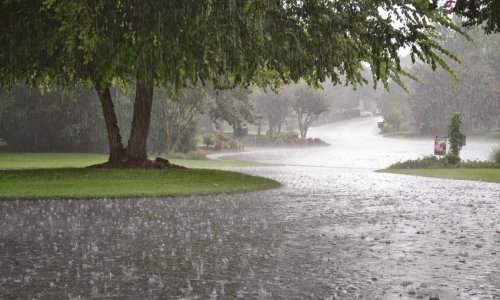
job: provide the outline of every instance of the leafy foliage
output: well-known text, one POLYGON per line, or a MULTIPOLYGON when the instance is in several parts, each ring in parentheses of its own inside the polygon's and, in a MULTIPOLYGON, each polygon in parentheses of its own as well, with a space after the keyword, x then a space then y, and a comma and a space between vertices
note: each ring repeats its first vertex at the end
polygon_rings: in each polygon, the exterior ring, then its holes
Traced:
POLYGON ((420 60, 434 69, 438 66, 450 71, 443 57, 458 59, 440 44, 436 24, 459 31, 448 16, 448 12, 427 1, 409 1, 405 0, 309 1, 296 0, 278 1, 259 0, 249 1, 201 1, 195 0, 153 1, 122 0, 118 1, 78 0, 55 1, 36 0, 32 1, 2 1, 0 7, 0 83, 5 86, 12 86, 21 79, 33 86, 50 87, 56 85, 71 89, 78 82, 94 86, 101 97, 112 153, 122 150, 121 139, 114 115, 113 105, 107 92, 112 84, 136 82, 136 94, 130 136, 127 148, 127 160, 139 163, 147 158, 146 143, 149 129, 154 86, 163 86, 175 93, 188 84, 213 82, 216 88, 223 89, 239 86, 247 87, 253 84, 267 85, 304 79, 309 85, 316 86, 329 77, 335 85, 341 83, 356 85, 368 82, 362 75, 364 61, 369 64, 375 84, 381 81, 386 87, 390 80, 401 83, 403 77, 408 75, 400 66, 399 49, 407 47, 413 60, 420 60))
POLYGON ((221 1, 96 1, 70 0, 62 1, 4 1, 1 8, 3 24, 2 45, 1 65, 2 82, 13 82, 29 73, 34 80, 48 76, 49 81, 57 77, 62 83, 83 78, 93 78, 102 87, 115 78, 129 80, 144 76, 144 68, 149 68, 156 83, 177 89, 185 85, 186 81, 214 81, 218 87, 228 83, 248 85, 258 80, 262 84, 267 84, 274 75, 262 75, 265 69, 286 81, 304 78, 310 83, 322 82, 328 77, 338 84, 342 81, 354 84, 366 82, 361 75, 363 60, 371 64, 374 78, 386 83, 390 77, 398 78, 404 73, 399 66, 398 49, 410 46, 412 56, 432 65, 444 65, 439 55, 454 57, 439 45, 434 22, 458 30, 447 16, 447 12, 436 8, 424 1, 411 5, 402 0, 380 1, 277 1, 257 0, 249 2, 221 1), (21 58, 27 58, 28 64, 19 64, 25 60, 10 60, 18 49, 26 49, 21 58), (380 13, 381 8, 387 12, 383 17, 380 13), (392 26, 398 20, 398 26, 392 26))
POLYGON ((197 141, 196 136, 196 126, 193 122, 187 124, 185 128, 181 131, 177 133, 179 135, 174 136, 177 141, 173 147, 172 150, 176 152, 187 153, 191 151, 196 150, 197 141))
POLYGON ((399 108, 409 123, 415 123, 415 127, 420 130, 420 134, 437 135, 446 135, 447 117, 457 111, 464 115, 464 130, 467 134, 500 128, 500 100, 500 89, 498 83, 500 79, 500 53, 498 49, 500 42, 500 34, 486 36, 480 29, 470 29, 466 31, 475 41, 471 42, 461 36, 445 30, 441 31, 447 36, 443 43, 444 47, 460 54, 462 64, 449 63, 460 79, 459 83, 439 69, 435 73, 421 65, 417 65, 410 70, 418 77, 420 82, 412 82, 408 83, 409 94, 395 85, 391 85, 391 93, 385 93, 376 99, 384 116, 394 107, 399 108))
POLYGON ((500 2, 493 0, 457 0, 455 5, 453 11, 458 13, 465 17, 464 26, 469 26, 482 25, 486 33, 500 32, 500 2))
POLYGON ((427 169, 450 168, 493 168, 497 169, 500 168, 500 163, 491 162, 485 161, 473 161, 469 160, 465 161, 460 161, 459 157, 453 154, 449 154, 442 158, 439 158, 435 156, 427 156, 414 160, 408 160, 401 162, 396 163, 391 165, 388 169, 427 169))
POLYGON ((404 117, 400 109, 396 107, 392 107, 388 114, 385 116, 384 120, 386 121, 397 129, 399 129, 404 120, 404 117))
POLYGON ((99 113, 99 103, 94 92, 79 86, 71 96, 56 92, 52 92, 42 95, 36 92, 31 92, 23 85, 18 85, 9 92, 4 91, 0 93, 0 137, 6 140, 11 151, 50 152, 58 151, 63 152, 107 152, 106 139, 102 117, 99 113))
POLYGON ((329 110, 330 103, 326 96, 321 92, 317 90, 311 89, 302 84, 297 84, 281 89, 284 96, 289 102, 291 107, 296 114, 299 127, 300 137, 303 138, 307 138, 307 132, 313 121, 317 120, 318 117, 329 110))
POLYGON ((214 144, 215 140, 215 138, 213 134, 207 134, 203 136, 203 142, 206 146, 207 147, 208 147, 214 144))
POLYGON ((490 159, 496 163, 500 164, 500 147, 495 147, 492 151, 490 157, 490 159))
POLYGON ((449 121, 448 130, 448 139, 450 143, 450 147, 451 153, 452 153, 458 157, 461 149, 462 138, 463 116, 459 113, 455 113, 450 117, 449 121))
POLYGON ((166 96, 164 90, 159 90, 157 93, 163 113, 162 119, 164 120, 165 138, 166 140, 164 153, 167 153, 174 149, 180 152, 186 152, 192 149, 195 145, 194 141, 196 118, 205 111, 207 104, 207 94, 204 88, 200 85, 193 87, 186 87, 181 89, 176 99, 172 99, 166 96))
POLYGON ((269 128, 269 136, 270 140, 272 140, 281 133, 282 126, 287 116, 290 109, 290 103, 283 97, 275 92, 271 91, 256 91, 252 96, 252 100, 255 104, 256 109, 259 119, 262 118, 266 120, 269 128))
POLYGON ((446 154, 445 158, 450 165, 454 165, 458 164, 461 160, 460 156, 456 154, 451 152, 451 153, 446 154))
POLYGON ((234 89, 220 90, 221 91, 210 89, 210 95, 212 99, 208 105, 208 110, 210 118, 216 125, 216 127, 220 127, 222 122, 224 121, 234 128, 242 128, 245 123, 254 123, 254 108, 252 104, 249 100, 249 91, 239 88, 234 89))

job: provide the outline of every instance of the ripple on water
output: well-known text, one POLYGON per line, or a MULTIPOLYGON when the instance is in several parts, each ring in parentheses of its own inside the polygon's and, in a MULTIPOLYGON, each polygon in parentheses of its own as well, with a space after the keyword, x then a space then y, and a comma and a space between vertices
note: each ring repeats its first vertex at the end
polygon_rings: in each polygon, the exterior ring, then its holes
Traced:
MULTIPOLYGON (((500 184, 446 180, 375 173, 371 170, 390 158, 380 152, 386 149, 379 144, 368 150, 376 152, 374 163, 354 159, 366 150, 330 157, 319 149, 308 163, 319 167, 295 166, 238 168, 247 173, 273 178, 283 183, 281 188, 263 192, 214 196, 153 199, 118 199, 51 201, 0 201, 0 293, 5 299, 24 298, 65 298, 74 299, 97 298, 291 298, 400 299, 491 299, 500 298, 500 184), (357 164, 368 168, 351 168, 357 164), (342 162, 337 165, 324 162, 342 162)), ((293 150, 287 150, 291 161, 305 157, 303 153, 292 154, 293 150)), ((283 153, 273 150, 269 162, 283 153)), ((380 140, 369 136, 376 144, 380 140)), ((348 147, 337 144, 340 149, 348 147)))

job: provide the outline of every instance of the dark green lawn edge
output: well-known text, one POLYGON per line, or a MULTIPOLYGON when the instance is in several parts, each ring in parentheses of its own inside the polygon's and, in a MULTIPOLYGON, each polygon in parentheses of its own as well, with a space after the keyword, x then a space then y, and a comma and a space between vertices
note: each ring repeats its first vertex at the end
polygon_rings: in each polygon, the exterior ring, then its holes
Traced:
MULTIPOLYGON (((83 153, 32 153, 0 152, 0 170, 35 169, 70 168, 80 168, 101 163, 107 160, 107 156, 103 154, 83 153)), ((256 167, 277 166, 277 164, 264 163, 249 161, 218 159, 195 160, 183 159, 169 159, 171 163, 188 167, 189 168, 217 168, 240 167, 256 167)), ((150 158, 154 160, 155 156, 150 158)))
POLYGON ((493 183, 500 183, 500 170, 491 168, 434 168, 422 169, 424 168, 414 169, 409 168, 405 169, 399 169, 391 168, 389 169, 384 169, 376 170, 375 172, 379 173, 398 174, 405 175, 426 177, 431 178, 439 178, 457 180, 475 181, 493 183), (456 174, 449 174, 453 172, 456 174))
MULTIPOLYGON (((85 170, 91 170, 91 172, 101 172, 106 175, 115 171, 125 173, 130 172, 131 176, 135 172, 142 172, 142 175, 150 171, 150 175, 154 175, 162 172, 169 172, 169 175, 190 172, 192 180, 200 179, 200 175, 204 178, 208 179, 209 184, 211 176, 218 176, 222 175, 227 176, 237 177, 237 180, 226 179, 226 185, 221 185, 219 189, 209 190, 205 190, 203 183, 200 183, 198 190, 192 190, 192 186, 188 189, 173 192, 169 191, 153 190, 145 192, 136 192, 129 190, 109 194, 103 193, 99 195, 95 194, 89 195, 90 193, 78 195, 78 190, 82 188, 81 186, 75 186, 75 193, 70 195, 58 195, 57 191, 50 195, 43 194, 35 195, 22 195, 2 194, 2 189, 0 188, 0 201, 33 200, 82 200, 89 199, 147 198, 182 197, 231 194, 262 191, 280 187, 281 183, 275 180, 263 177, 255 176, 239 172, 211 169, 166 170, 146 170, 128 169, 112 170, 106 169, 102 170, 92 169, 67 168, 63 169, 38 169, 16 170, 0 170, 0 187, 6 182, 5 179, 7 175, 21 175, 20 180, 36 180, 36 177, 31 179, 28 173, 35 175, 39 175, 44 172, 70 172, 85 172, 85 170), (246 184, 246 179, 251 184, 246 184), (245 182, 241 182, 243 178, 245 182)), ((148 178, 137 178, 139 187, 142 182, 147 182, 148 178)), ((67 179, 75 180, 75 177, 68 177, 67 179)), ((120 178, 124 180, 130 180, 130 178, 120 178)), ((191 183, 194 181, 186 181, 183 183, 191 183)), ((130 190, 137 186, 129 186, 130 190)), ((99 178, 95 178, 95 182, 98 182, 99 178)), ((184 176, 184 179, 189 179, 189 177, 184 176)))

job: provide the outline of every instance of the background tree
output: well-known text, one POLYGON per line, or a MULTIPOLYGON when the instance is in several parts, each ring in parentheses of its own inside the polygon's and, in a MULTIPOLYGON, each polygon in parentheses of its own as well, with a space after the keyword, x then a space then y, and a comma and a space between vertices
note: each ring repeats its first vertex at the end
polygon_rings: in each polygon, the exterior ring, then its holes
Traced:
MULTIPOLYGON (((334 85, 328 80, 323 84, 323 92, 330 101, 330 109, 328 113, 328 117, 329 121, 335 121, 360 116, 360 110, 368 111, 374 114, 377 112, 377 104, 376 100, 380 95, 384 93, 384 89, 373 89, 373 83, 370 79, 367 85, 357 86, 354 88, 350 86, 334 85)), ((401 64, 403 68, 407 68, 411 63, 408 64, 409 57, 405 59, 404 56, 401 60, 401 64)), ((362 72, 364 77, 369 78, 371 73, 367 70, 362 72)), ((412 82, 407 82, 406 85, 411 85, 412 82)), ((393 80, 390 84, 394 84, 393 80)))
POLYGON ((460 151, 462 142, 462 134, 463 118, 461 114, 459 113, 455 113, 449 118, 448 131, 448 138, 450 142, 450 149, 452 153, 458 156, 459 156, 460 151))
POLYGON ((281 95, 277 94, 273 91, 260 90, 255 92, 252 96, 252 99, 255 104, 256 108, 257 115, 263 119, 267 121, 269 139, 272 141, 277 135, 281 133, 282 125, 285 119, 288 114, 290 107, 289 102, 281 95))
POLYGON ((31 90, 24 85, 18 85, 9 92, 5 91, 0 91, 0 137, 6 140, 11 151, 43 152, 99 152, 103 153, 107 151, 105 129, 101 114, 96 113, 99 109, 99 101, 94 91, 78 86, 70 96, 60 92, 49 92, 42 94, 31 90))
POLYGON ((449 62, 455 73, 460 78, 458 82, 440 70, 433 72, 421 65, 415 65, 410 71, 418 77, 421 82, 411 82, 407 85, 409 93, 394 85, 391 86, 391 92, 382 94, 377 101, 386 119, 393 107, 400 108, 405 117, 406 121, 416 123, 416 126, 421 126, 421 134, 444 135, 446 131, 448 116, 457 111, 464 115, 464 131, 468 133, 485 132, 500 127, 500 100, 500 89, 498 85, 500 81, 500 53, 498 49, 500 42, 500 34, 487 35, 478 28, 467 29, 467 33, 475 40, 471 42, 461 36, 445 30, 442 31, 447 37, 442 46, 461 54, 461 64, 449 62))
POLYGON ((398 107, 394 106, 395 107, 392 107, 390 111, 385 115, 385 119, 384 120, 386 121, 397 130, 399 130, 401 127, 402 122, 403 124, 404 118, 404 117, 401 111, 398 107))
POLYGON ((240 87, 239 88, 220 90, 211 90, 210 94, 212 98, 208 109, 211 120, 215 123, 218 129, 221 125, 223 121, 233 128, 233 132, 240 132, 245 124, 254 124, 254 108, 249 99, 249 91, 248 91, 240 87))
POLYGON ((309 88, 303 84, 295 84, 295 85, 284 87, 282 90, 283 95, 289 102, 291 107, 296 114, 301 138, 306 138, 308 130, 312 123, 322 114, 328 111, 330 106, 330 100, 320 91, 309 88))
POLYGON ((245 2, 231 1, 139 1, 135 0, 113 1, 82 0, 50 1, 3 1, 0 7, 1 30, 0 39, 0 81, 4 86, 26 79, 32 83, 56 84, 70 88, 80 81, 92 84, 100 96, 107 127, 110 152, 109 166, 148 166, 146 141, 148 137, 155 86, 171 87, 175 91, 189 83, 213 81, 217 88, 230 81, 232 87, 239 85, 246 87, 257 81, 263 85, 274 83, 277 77, 285 82, 296 81, 303 78, 312 85, 318 84, 328 78, 334 83, 359 84, 367 82, 362 75, 362 62, 366 62, 371 66, 374 82, 382 81, 386 86, 390 78, 398 82, 405 73, 400 66, 398 50, 403 47, 410 48, 412 58, 420 60, 434 68, 438 65, 448 69, 440 55, 455 58, 437 42, 439 37, 433 24, 440 24, 458 30, 447 16, 447 12, 426 1, 408 3, 404 0, 378 1, 276 1, 258 0, 245 2), (135 86, 134 110, 127 148, 124 157, 112 99, 108 90, 113 82, 133 82, 135 86), (261 75, 264 70, 271 70, 275 76, 271 78, 261 75), (388 13, 381 17, 380 10, 388 13), (399 26, 393 26, 395 19, 399 26))
POLYGON ((211 146, 212 144, 213 146, 215 142, 215 138, 214 135, 210 134, 207 134, 203 136, 203 142, 206 146, 207 148, 211 146))
POLYGON ((192 135, 186 134, 195 130, 195 118, 204 112, 207 100, 207 96, 205 91, 201 85, 194 87, 186 87, 181 89, 176 99, 172 99, 166 96, 164 91, 159 91, 158 100, 163 102, 164 123, 165 133, 165 149, 164 153, 167 154, 178 146, 179 142, 183 139, 186 140, 188 146, 183 148, 181 152, 185 152, 191 150, 193 142, 188 141, 192 135))
POLYGON ((486 33, 500 32, 500 3, 495 0, 458 0, 456 1, 446 1, 453 11, 461 15, 465 18, 464 26, 469 27, 477 25, 481 25, 486 33))

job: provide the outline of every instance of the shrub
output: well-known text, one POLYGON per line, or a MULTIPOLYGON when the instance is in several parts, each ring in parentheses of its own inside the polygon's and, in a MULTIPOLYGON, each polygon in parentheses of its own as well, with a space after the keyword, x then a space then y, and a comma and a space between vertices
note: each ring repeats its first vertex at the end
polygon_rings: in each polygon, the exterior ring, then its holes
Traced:
POLYGON ((448 136, 450 144, 450 149, 452 153, 458 156, 461 148, 462 138, 463 116, 459 113, 455 113, 450 117, 448 125, 448 136))
POLYGON ((229 148, 226 142, 222 140, 217 140, 215 143, 215 150, 219 151, 229 148))
POLYGON ((459 163, 461 160, 461 158, 456 154, 452 153, 448 153, 445 157, 446 162, 451 165, 455 165, 459 163))
POLYGON ((176 141, 176 143, 170 151, 177 152, 187 153, 194 150, 195 150, 198 142, 196 136, 196 124, 192 123, 194 124, 190 124, 179 133, 172 136, 172 141, 176 141))
POLYGON ((229 141, 229 139, 226 135, 219 133, 218 135, 217 133, 216 141, 220 141, 227 142, 229 141))
POLYGON ((490 159, 496 163, 500 164, 500 147, 494 147, 490 155, 490 159))
POLYGON ((243 149, 243 145, 240 141, 236 139, 233 139, 229 141, 229 145, 230 149, 236 150, 239 149, 243 149))
POLYGON ((208 147, 214 144, 215 140, 215 137, 211 134, 207 134, 203 136, 203 142, 206 146, 207 147, 208 147))
POLYGON ((484 161, 470 160, 466 160, 468 161, 463 161, 460 163, 460 167, 467 168, 483 168, 500 169, 500 163, 497 163, 489 161, 484 161))
POLYGON ((274 141, 274 144, 279 145, 285 144, 285 143, 287 140, 287 138, 283 136, 279 135, 281 136, 276 137, 274 141))
POLYGON ((404 116, 400 109, 396 107, 394 107, 387 113, 389 114, 385 115, 385 119, 389 124, 393 125, 395 129, 399 129, 404 120, 404 116))
POLYGON ((460 157, 457 156, 449 152, 445 157, 440 159, 435 156, 427 156, 414 160, 408 160, 400 162, 393 164, 388 168, 393 169, 424 169, 447 168, 493 168, 497 169, 500 168, 500 163, 497 163, 489 161, 473 161, 469 160, 465 161, 460 161, 460 157))
POLYGON ((408 160, 401 162, 396 163, 391 165, 389 168, 400 169, 407 169, 418 168, 416 169, 422 168, 420 169, 429 168, 440 168, 444 167, 444 161, 439 159, 436 157, 432 155, 428 156, 424 156, 423 158, 419 158, 416 160, 408 160))

